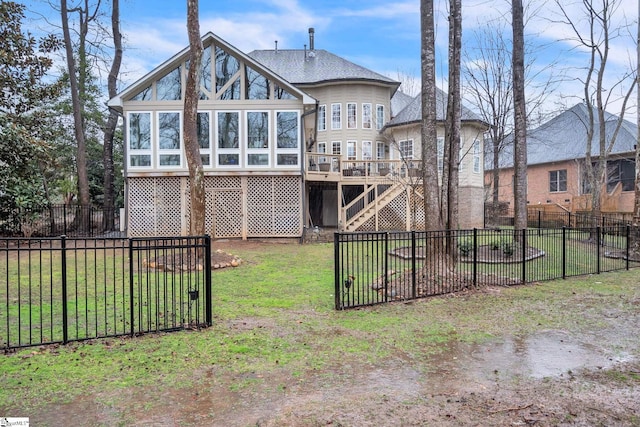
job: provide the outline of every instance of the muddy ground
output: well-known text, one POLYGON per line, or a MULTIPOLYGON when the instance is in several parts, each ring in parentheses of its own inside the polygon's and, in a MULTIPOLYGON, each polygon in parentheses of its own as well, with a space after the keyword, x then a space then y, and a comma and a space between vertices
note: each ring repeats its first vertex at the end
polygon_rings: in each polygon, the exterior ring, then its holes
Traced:
MULTIPOLYGON (((259 378, 239 378, 229 374, 219 375, 215 367, 193 374, 204 379, 204 384, 181 390, 146 388, 130 389, 116 397, 109 395, 85 396, 63 405, 47 408, 31 417, 33 425, 44 425, 54 419, 57 425, 215 426, 579 426, 640 426, 640 301, 637 310, 631 314, 619 312, 612 306, 602 329, 574 335, 561 330, 549 330, 528 336, 503 336, 482 345, 453 342, 438 354, 416 359, 401 353, 379 362, 338 365, 297 376, 283 369, 259 378), (234 386, 237 382, 255 380, 252 387, 237 390, 234 386)), ((230 326, 244 329, 278 327, 247 318, 230 326)), ((304 314, 292 312, 292 322, 304 314)), ((490 288, 480 292, 501 292, 490 288)))

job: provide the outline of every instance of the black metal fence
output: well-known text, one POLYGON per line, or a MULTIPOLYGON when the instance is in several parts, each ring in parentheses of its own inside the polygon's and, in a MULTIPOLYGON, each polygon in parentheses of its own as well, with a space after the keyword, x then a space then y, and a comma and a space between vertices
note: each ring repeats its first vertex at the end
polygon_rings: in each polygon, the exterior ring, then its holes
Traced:
POLYGON ((626 269, 640 266, 640 260, 630 259, 629 244, 632 232, 638 239, 638 229, 625 226, 603 228, 579 228, 508 230, 463 230, 432 232, 400 232, 334 233, 335 261, 335 309, 343 309, 443 294, 489 285, 504 286, 626 269))
MULTIPOLYGON (((530 208, 527 212, 527 228, 559 228, 563 227, 574 228, 580 228, 599 227, 603 228, 618 227, 627 225, 631 225, 631 221, 625 218, 624 214, 603 213, 599 216, 595 216, 589 213, 557 212, 548 212, 541 210, 530 208)), ((511 211, 500 213, 494 213, 490 206, 485 206, 485 228, 503 226, 514 226, 514 215, 511 211)))
POLYGON ((58 236, 63 235, 77 237, 89 237, 102 236, 108 232, 120 230, 120 209, 116 208, 109 216, 105 209, 92 206, 58 204, 47 206, 37 210, 17 209, 7 213, 0 220, 0 235, 5 236, 40 237, 58 236))
POLYGON ((0 349, 6 349, 107 337, 210 326, 212 322, 211 291, 211 252, 210 237, 174 237, 142 239, 82 239, 65 237, 41 239, 0 239, 0 349))

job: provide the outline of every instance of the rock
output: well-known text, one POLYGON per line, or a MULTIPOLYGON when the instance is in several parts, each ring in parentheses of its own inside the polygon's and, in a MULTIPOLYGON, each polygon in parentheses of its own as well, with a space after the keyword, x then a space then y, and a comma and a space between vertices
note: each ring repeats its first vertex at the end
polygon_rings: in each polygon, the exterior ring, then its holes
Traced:
POLYGON ((236 267, 239 266, 239 262, 235 259, 231 261, 231 265, 232 267, 236 267))

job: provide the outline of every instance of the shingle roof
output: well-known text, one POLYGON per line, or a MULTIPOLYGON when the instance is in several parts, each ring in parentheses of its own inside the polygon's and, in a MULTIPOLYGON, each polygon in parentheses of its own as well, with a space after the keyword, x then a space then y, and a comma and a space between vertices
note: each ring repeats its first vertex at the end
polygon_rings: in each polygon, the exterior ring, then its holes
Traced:
POLYGON ((391 117, 395 117, 398 114, 413 101, 413 97, 401 91, 396 91, 391 100, 391 117))
POLYGON ((247 55, 276 73, 290 83, 297 85, 314 84, 329 81, 352 80, 374 81, 398 87, 400 83, 380 74, 358 65, 325 50, 304 51, 299 49, 289 50, 277 50, 254 50, 247 55))
MULTIPOLYGON (((421 96, 419 93, 410 103, 391 120, 387 123, 387 127, 391 127, 418 122, 422 120, 422 109, 421 96)), ((439 89, 436 89, 436 119, 443 122, 446 118, 447 94, 443 91, 439 89)), ((482 119, 475 113, 462 105, 461 114, 461 121, 475 121, 482 122, 482 119)))
MULTIPOLYGON (((586 153, 587 141, 588 110, 585 104, 580 103, 567 110, 536 128, 527 131, 527 164, 538 164, 584 158, 586 153)), ((628 121, 624 120, 616 139, 611 154, 627 153, 634 151, 637 143, 637 130, 636 125, 628 121)), ((618 116, 605 112, 606 141, 610 141, 615 129, 618 116)), ((599 155, 598 131, 599 125, 597 114, 594 109, 595 133, 593 139, 591 152, 594 157, 599 155)), ((501 160, 502 167, 512 167, 513 163, 512 149, 506 149, 501 160)))

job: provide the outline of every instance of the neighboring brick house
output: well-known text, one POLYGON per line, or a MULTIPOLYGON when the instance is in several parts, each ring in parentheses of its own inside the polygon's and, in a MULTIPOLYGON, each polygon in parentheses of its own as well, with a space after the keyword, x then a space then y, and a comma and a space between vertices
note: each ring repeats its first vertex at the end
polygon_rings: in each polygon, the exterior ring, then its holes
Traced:
MULTIPOLYGON (((571 212, 583 212, 591 209, 591 197, 585 175, 585 155, 587 148, 587 136, 588 108, 581 102, 538 127, 527 132, 527 199, 529 206, 541 206, 554 207, 571 212)), ((635 146, 637 142, 637 127, 628 121, 623 121, 607 160, 607 183, 602 192, 601 206, 603 212, 614 212, 625 213, 633 211, 635 172, 635 146)), ((499 179, 499 199, 503 205, 513 206, 513 159, 511 150, 506 150, 502 156, 499 179)), ((605 112, 607 145, 614 133, 618 117, 605 112)), ((592 161, 597 161, 599 151, 597 114, 595 114, 595 134, 592 145, 592 161)), ((485 185, 489 191, 492 187, 492 170, 488 166, 485 170, 485 185)))
MULTIPOLYGON (((201 153, 205 170, 206 210, 206 229, 214 238, 301 237, 306 228, 317 226, 347 230, 371 230, 421 228, 423 224, 418 215, 409 215, 409 201, 421 196, 405 191, 410 173, 388 134, 419 129, 419 122, 400 120, 401 108, 408 108, 417 101, 397 91, 400 83, 323 50, 316 50, 311 30, 309 48, 292 50, 260 50, 245 54, 212 33, 203 36, 204 53, 198 118, 201 153)), ((187 47, 109 101, 109 106, 122 112, 125 123, 125 161, 127 228, 128 236, 139 236, 188 233, 190 219, 188 170, 184 154, 181 119, 188 53, 187 47)), ((473 181, 476 157, 464 157, 469 175, 461 173, 461 186, 473 181)), ((482 210, 483 198, 462 191, 460 198, 482 210)), ((480 129, 479 121, 473 123, 473 132, 463 131, 467 151, 470 137, 480 129)), ((418 133, 412 140, 413 147, 421 146, 418 133)), ((476 149, 480 168, 482 147, 477 143, 476 149)), ((412 155, 418 159, 420 152, 414 150, 412 155)), ((473 219, 482 223, 482 214, 473 219)), ((408 141, 403 149, 408 152, 408 141)))

